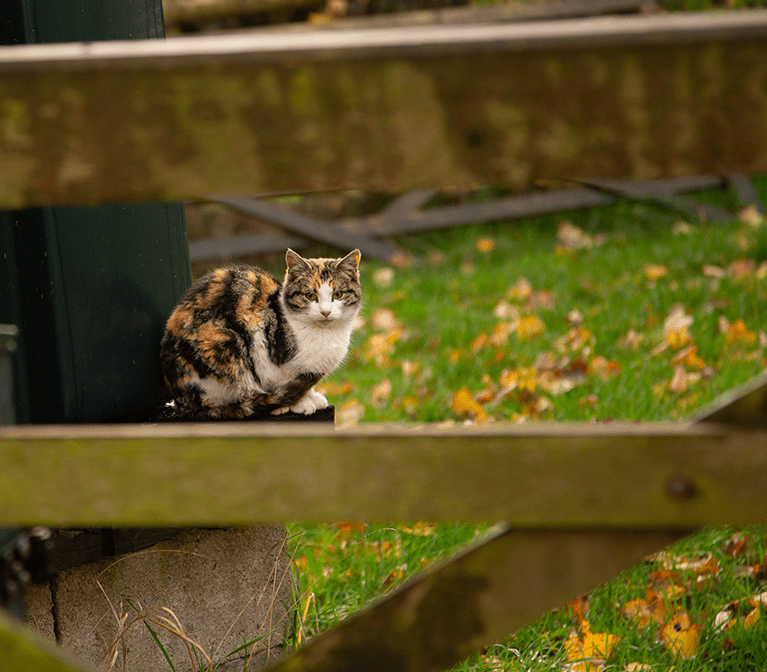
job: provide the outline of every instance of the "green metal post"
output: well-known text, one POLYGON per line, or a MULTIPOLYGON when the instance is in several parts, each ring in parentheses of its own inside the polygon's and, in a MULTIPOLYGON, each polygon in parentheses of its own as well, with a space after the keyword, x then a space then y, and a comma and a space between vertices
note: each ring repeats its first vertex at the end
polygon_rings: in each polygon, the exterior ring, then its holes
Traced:
MULTIPOLYGON (((142 417, 155 401, 160 387, 157 352, 163 322, 191 279, 183 206, 179 204, 155 203, 110 205, 94 207, 55 207, 0 213, 0 279, 4 284, 0 303, 0 323, 14 324, 20 329, 14 379, 17 423, 97 422, 142 417)), ((161 0, 4 0, 0 5, 0 42, 5 44, 157 38, 164 36, 161 0)))

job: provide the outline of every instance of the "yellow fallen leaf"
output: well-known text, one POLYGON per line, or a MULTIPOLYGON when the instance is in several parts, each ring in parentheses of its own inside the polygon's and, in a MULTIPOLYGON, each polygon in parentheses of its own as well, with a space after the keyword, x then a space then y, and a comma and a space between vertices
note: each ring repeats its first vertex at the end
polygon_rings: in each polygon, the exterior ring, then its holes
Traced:
POLYGON ((484 253, 488 253, 494 249, 495 245, 495 239, 488 237, 479 237, 475 243, 476 249, 480 252, 484 253))
POLYGON ((515 284, 511 286, 507 292, 507 299, 518 302, 522 302, 528 299, 532 292, 532 287, 528 281, 524 277, 520 277, 515 284))
POLYGON ((481 349, 487 345, 489 339, 486 333, 483 332, 473 339, 471 344, 471 348, 472 352, 476 352, 481 349))
POLYGON ((621 640, 619 636, 606 633, 592 633, 588 620, 583 620, 580 625, 580 637, 572 633, 564 645, 567 659, 572 662, 579 661, 583 666, 576 669, 588 671, 599 669, 604 666, 605 659, 609 658, 615 646, 621 640))
POLYGON ((765 223, 765 218, 754 205, 748 205, 738 213, 738 219, 742 222, 749 224, 751 227, 756 228, 765 223))
POLYGON ((378 366, 382 366, 393 352, 395 343, 401 338, 403 332, 401 328, 397 328, 385 333, 377 333, 370 336, 365 343, 363 347, 363 355, 366 361, 373 359, 378 366))
POLYGON ((508 341, 511 329, 511 326, 507 323, 503 322, 497 324, 494 328, 489 340, 490 343, 495 346, 504 346, 508 341))
POLYGON ((663 628, 661 632, 661 640, 664 646, 673 654, 684 659, 692 658, 697 654, 700 636, 700 626, 692 623, 687 613, 683 612, 674 616, 663 628))
POLYGON ((762 612, 762 608, 756 607, 746 616, 743 622, 744 628, 748 628, 754 625, 761 617, 762 612))
POLYGON ((662 265, 656 264, 646 264, 643 268, 643 273, 647 279, 651 281, 655 281, 667 275, 668 271, 667 267, 662 265))
POLYGON ((698 347, 696 344, 692 344, 683 349, 678 352, 671 358, 670 363, 675 366, 681 364, 689 369, 696 370, 701 370, 706 367, 706 363, 697 355, 698 347))
POLYGON ((729 344, 736 344, 741 343, 745 345, 752 345, 756 343, 757 337, 756 333, 747 329, 745 322, 741 319, 739 319, 728 325, 726 331, 726 339, 729 344))
POLYGON ((580 228, 567 221, 562 221, 558 226, 557 238, 565 249, 570 250, 587 249, 593 247, 595 243, 594 239, 586 233, 580 228))
POLYGON ((516 325, 516 332, 519 339, 530 339, 535 338, 543 334, 545 330, 545 324, 540 318, 535 315, 528 315, 520 318, 516 325))
POLYGON ((386 288, 390 286, 394 280, 395 272, 393 268, 389 267, 385 267, 376 270, 373 275, 373 280, 376 285, 382 288, 386 288))
POLYGON ((315 389, 324 395, 340 395, 348 393, 354 389, 352 383, 348 381, 340 382, 323 381, 317 385, 315 389))
POLYGON ((479 403, 473 397, 470 391, 465 388, 461 388, 454 394, 452 402, 452 410, 460 417, 471 417, 477 420, 483 420, 487 418, 487 414, 479 403))
POLYGON ((756 268, 756 262, 752 259, 739 259, 732 262, 728 265, 727 272, 728 276, 737 282, 745 280, 749 278, 754 277, 756 268))

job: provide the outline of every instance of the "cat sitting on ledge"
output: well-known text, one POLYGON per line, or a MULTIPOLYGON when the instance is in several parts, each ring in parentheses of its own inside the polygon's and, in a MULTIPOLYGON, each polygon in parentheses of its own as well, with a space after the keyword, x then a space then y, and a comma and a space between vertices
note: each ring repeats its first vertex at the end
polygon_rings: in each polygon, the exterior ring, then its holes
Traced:
POLYGON ((316 382, 339 366, 347 355, 353 327, 361 305, 359 273, 360 252, 356 249, 340 259, 305 259, 289 248, 286 255, 287 268, 283 284, 270 273, 249 265, 236 265, 213 270, 196 281, 184 294, 168 320, 161 340, 160 363, 169 401, 159 411, 157 420, 233 420, 291 412, 306 415, 328 407, 327 399, 313 388, 316 382))

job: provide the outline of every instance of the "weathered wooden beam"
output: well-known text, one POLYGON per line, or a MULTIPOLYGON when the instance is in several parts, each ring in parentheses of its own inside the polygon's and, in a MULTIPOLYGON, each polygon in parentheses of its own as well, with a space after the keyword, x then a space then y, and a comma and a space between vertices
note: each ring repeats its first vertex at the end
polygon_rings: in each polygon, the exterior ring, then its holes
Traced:
POLYGON ((14 526, 33 524, 82 527, 129 526, 237 525, 260 522, 357 520, 504 520, 523 529, 688 529, 710 524, 767 523, 767 431, 708 425, 692 426, 647 424, 565 425, 544 423, 539 426, 438 429, 431 428, 377 427, 343 430, 311 426, 209 423, 201 425, 65 427, 8 427, 0 431, 0 524, 14 526))
POLYGON ((83 662, 76 660, 51 642, 34 633, 25 625, 6 614, 0 608, 0 658, 3 672, 78 672, 95 672, 95 669, 83 662))
POLYGON ((438 672, 507 636, 522 625, 584 592, 675 540, 674 535, 666 533, 613 531, 567 532, 563 531, 521 532, 512 529, 484 542, 433 571, 426 572, 393 593, 311 640, 304 646, 269 668, 269 672, 356 672, 360 670, 396 670, 400 672, 438 672))
POLYGON ((178 198, 298 190, 357 188, 388 191, 447 184, 469 187, 492 183, 526 190, 536 178, 591 177, 651 178, 714 171, 756 173, 767 168, 767 9, 709 14, 634 16, 519 24, 442 26, 288 34, 270 32, 138 42, 5 47, 0 54, 0 207, 178 198))

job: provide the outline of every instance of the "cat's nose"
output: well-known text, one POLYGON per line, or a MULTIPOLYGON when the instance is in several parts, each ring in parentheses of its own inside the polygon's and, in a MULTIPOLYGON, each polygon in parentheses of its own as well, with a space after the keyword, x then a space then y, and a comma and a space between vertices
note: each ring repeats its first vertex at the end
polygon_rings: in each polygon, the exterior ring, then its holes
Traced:
POLYGON ((326 310, 322 310, 320 311, 323 316, 327 318, 330 315, 331 311, 332 310, 328 309, 326 310))

